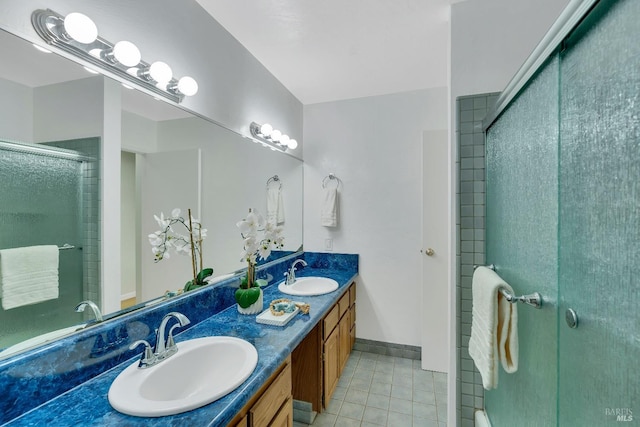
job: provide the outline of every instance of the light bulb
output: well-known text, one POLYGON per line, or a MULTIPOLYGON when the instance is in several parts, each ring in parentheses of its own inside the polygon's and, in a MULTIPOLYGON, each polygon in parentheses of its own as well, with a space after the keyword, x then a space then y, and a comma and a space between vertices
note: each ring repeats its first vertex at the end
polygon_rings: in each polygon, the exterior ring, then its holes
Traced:
POLYGON ((155 61, 157 62, 152 63, 149 69, 149 74, 153 80, 160 84, 164 83, 165 84, 171 80, 172 76, 172 71, 170 67, 165 63, 160 61, 155 61))
POLYGON ((128 41, 119 41, 114 45, 113 50, 113 54, 116 60, 120 63, 128 67, 133 67, 139 64, 141 59, 141 54, 138 48, 132 43, 128 41))
POLYGON ((192 96, 196 94, 198 90, 198 85, 195 79, 188 76, 183 76, 185 77, 180 78, 177 86, 179 91, 183 94, 187 96, 192 96))
POLYGON ((97 39, 98 33, 97 27, 93 21, 88 17, 81 13, 74 12, 67 15, 64 20, 64 28, 66 33, 73 39, 84 44, 89 44, 93 42, 97 39))
POLYGON ((296 140, 294 139, 290 139, 288 144, 288 148, 293 150, 297 148, 298 144, 296 140))
POLYGON ((272 134, 273 128, 270 124, 266 123, 260 127, 260 132, 263 136, 267 137, 272 134))
POLYGON ((287 135, 285 134, 281 136, 279 140, 280 144, 284 145, 282 146, 287 146, 290 140, 290 137, 287 135))
POLYGON ((271 134, 271 138, 274 142, 278 142, 280 139, 282 135, 281 131, 277 130, 273 130, 271 134))

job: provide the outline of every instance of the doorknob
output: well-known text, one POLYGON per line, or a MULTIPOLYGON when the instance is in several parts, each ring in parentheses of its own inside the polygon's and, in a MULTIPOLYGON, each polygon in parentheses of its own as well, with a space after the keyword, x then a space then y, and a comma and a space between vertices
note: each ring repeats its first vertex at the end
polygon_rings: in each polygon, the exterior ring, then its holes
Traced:
POLYGON ((429 248, 425 250, 421 250, 421 253, 423 253, 428 256, 433 256, 435 253, 434 249, 430 248, 429 248))

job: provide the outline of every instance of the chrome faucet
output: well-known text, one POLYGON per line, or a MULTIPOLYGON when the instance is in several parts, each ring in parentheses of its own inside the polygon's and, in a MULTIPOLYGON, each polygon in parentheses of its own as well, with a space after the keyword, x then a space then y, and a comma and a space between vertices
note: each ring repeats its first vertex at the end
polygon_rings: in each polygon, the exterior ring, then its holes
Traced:
POLYGON ((295 283, 296 279, 295 273, 297 264, 301 264, 306 267, 307 266, 307 262, 305 260, 301 259, 296 259, 298 260, 294 261, 289 270, 283 274, 286 276, 285 283, 287 286, 292 285, 295 283))
POLYGON ((151 367, 175 354, 178 350, 173 337, 174 328, 183 327, 190 324, 190 320, 184 315, 178 312, 170 312, 164 316, 159 327, 156 331, 156 340, 155 349, 152 349, 150 344, 144 340, 138 340, 130 345, 129 349, 132 350, 142 344, 145 348, 138 366, 141 368, 151 367), (178 322, 169 329, 168 337, 165 342, 165 333, 167 324, 171 318, 175 318, 178 322))
POLYGON ((100 310, 97 305, 93 302, 89 300, 86 300, 81 302, 75 307, 75 311, 78 312, 84 312, 85 309, 88 305, 92 310, 96 320, 96 322, 102 322, 103 318, 100 310))

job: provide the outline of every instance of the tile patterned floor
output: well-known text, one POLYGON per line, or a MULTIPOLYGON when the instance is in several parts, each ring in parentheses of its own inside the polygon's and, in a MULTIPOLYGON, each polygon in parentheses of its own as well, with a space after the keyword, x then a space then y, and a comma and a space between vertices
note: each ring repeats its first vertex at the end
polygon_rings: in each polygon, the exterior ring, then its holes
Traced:
MULTIPOLYGON (((446 427, 447 407, 447 375, 443 373, 424 371, 420 368, 420 361, 357 351, 353 351, 349 359, 326 411, 316 417, 312 427, 386 426, 391 427, 446 427)), ((308 425, 294 421, 294 427, 305 427, 308 425)))

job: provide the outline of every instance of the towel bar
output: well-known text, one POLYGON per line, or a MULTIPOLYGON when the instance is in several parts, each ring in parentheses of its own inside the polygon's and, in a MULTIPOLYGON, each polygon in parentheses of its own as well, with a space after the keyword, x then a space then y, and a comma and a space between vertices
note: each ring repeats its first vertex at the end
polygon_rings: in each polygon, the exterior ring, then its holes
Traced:
MULTIPOLYGON (((500 288, 499 291, 504 297, 507 301, 513 304, 519 302, 532 306, 535 308, 540 309, 542 306, 542 296, 537 292, 527 295, 518 296, 512 295, 509 291, 504 288, 500 288)), ((486 265, 486 267, 496 272, 496 268, 494 264, 486 265)), ((476 270, 480 265, 474 265, 474 270, 476 270)))
POLYGON ((268 179, 266 184, 268 189, 270 184, 274 182, 278 183, 280 189, 282 189, 282 183, 278 175, 274 175, 268 179))
POLYGON ((541 295, 537 292, 528 295, 516 296, 513 295, 508 291, 504 288, 500 288, 499 291, 505 298, 509 302, 513 304, 519 302, 532 306, 535 308, 540 309, 542 306, 542 299, 541 295))
POLYGON ((76 247, 67 243, 65 243, 65 244, 59 247, 58 246, 58 250, 66 250, 73 249, 76 247))

